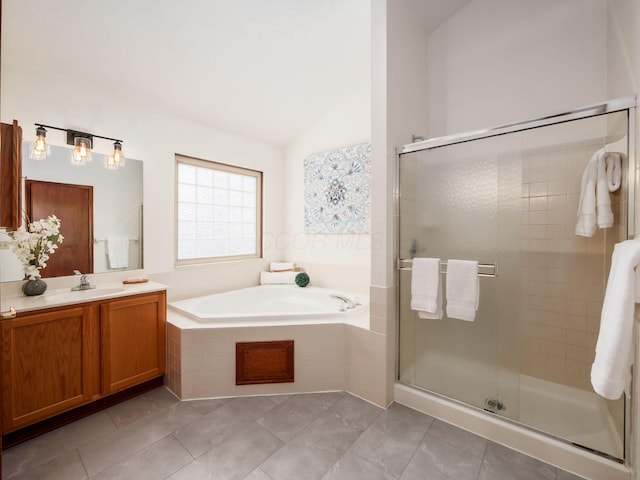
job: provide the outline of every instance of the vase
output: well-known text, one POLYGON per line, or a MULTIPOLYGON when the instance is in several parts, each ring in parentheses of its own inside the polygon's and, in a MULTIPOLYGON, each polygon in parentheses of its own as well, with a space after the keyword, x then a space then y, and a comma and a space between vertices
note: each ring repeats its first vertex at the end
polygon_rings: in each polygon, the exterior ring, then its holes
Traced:
POLYGON ((25 296, 35 296, 43 294, 47 290, 47 285, 45 281, 39 278, 34 280, 29 280, 23 285, 22 289, 25 296))

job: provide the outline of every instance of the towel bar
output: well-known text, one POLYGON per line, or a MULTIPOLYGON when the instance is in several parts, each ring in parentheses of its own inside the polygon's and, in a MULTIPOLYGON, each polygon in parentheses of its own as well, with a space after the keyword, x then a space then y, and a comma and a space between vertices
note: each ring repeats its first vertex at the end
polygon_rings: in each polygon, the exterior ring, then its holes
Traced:
MULTIPOLYGON (((106 238, 102 239, 94 238, 94 243, 102 243, 100 242, 106 243, 107 241, 107 239, 106 238)), ((138 239, 136 238, 132 238, 134 239, 128 239, 130 243, 131 242, 138 242, 138 239)))
MULTIPOLYGON (((498 277, 498 268, 497 264, 488 264, 478 263, 478 276, 485 277, 498 277)), ((398 259, 398 270, 405 271, 411 270, 412 259, 404 259, 400 258, 402 259, 398 259)), ((443 260, 440 264, 440 274, 447 274, 447 262, 443 260)))

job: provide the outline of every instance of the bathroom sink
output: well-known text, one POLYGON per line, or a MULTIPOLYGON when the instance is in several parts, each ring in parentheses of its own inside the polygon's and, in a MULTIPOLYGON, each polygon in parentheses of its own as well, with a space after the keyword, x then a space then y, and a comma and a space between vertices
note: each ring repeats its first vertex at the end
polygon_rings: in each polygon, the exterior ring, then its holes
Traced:
POLYGON ((90 296, 102 296, 118 294, 127 290, 123 287, 113 287, 111 288, 98 288, 89 290, 85 290, 73 292, 69 293, 84 293, 90 296), (93 295, 90 293, 93 292, 93 295))
POLYGON ((45 295, 46 300, 53 302, 71 302, 75 300, 86 300, 90 298, 101 298, 107 296, 114 296, 126 291, 126 288, 122 287, 98 288, 92 289, 73 291, 66 290, 58 293, 54 293, 50 295, 45 295))

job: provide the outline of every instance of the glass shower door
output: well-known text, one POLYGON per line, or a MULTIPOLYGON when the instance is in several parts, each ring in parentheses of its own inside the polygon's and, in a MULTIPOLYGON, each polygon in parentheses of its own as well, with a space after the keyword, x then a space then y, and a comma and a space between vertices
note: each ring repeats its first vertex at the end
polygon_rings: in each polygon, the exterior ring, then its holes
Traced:
MULTIPOLYGON (((400 174, 400 258, 427 257, 439 258, 444 262, 450 259, 476 260, 482 264, 496 265, 500 271, 498 240, 500 230, 504 228, 504 212, 500 211, 499 200, 505 182, 501 178, 502 159, 498 153, 502 138, 490 138, 473 142, 433 149, 402 156, 400 174)), ((499 328, 500 317, 498 310, 503 299, 498 296, 498 284, 500 277, 481 277, 479 307, 474 322, 453 319, 431 320, 419 319, 410 309, 411 271, 400 270, 401 310, 401 346, 400 373, 401 381, 480 408, 504 411, 504 403, 499 394, 501 332, 499 328)), ((444 287, 446 280, 444 273, 440 278, 444 287)))
POLYGON ((624 458, 625 399, 610 401, 597 396, 590 386, 590 369, 593 358, 613 245, 627 238, 627 152, 628 110, 402 154, 399 175, 399 324, 399 382, 492 412, 558 438, 616 458, 624 458), (483 264, 496 264, 497 276, 480 277, 479 307, 473 323, 445 317, 441 320, 420 319, 410 308, 411 273, 408 260, 416 257, 475 260, 483 264), (621 152, 622 186, 609 194, 615 224, 610 228, 598 228, 592 237, 577 236, 575 231, 582 175, 595 153, 604 148, 621 152))

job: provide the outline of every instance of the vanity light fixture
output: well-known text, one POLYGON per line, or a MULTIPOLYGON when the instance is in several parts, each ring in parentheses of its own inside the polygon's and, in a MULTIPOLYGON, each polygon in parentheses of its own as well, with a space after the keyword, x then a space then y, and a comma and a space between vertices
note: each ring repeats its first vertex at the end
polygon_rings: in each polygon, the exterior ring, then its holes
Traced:
POLYGON ((114 149, 113 153, 105 162, 105 166, 110 169, 114 169, 119 167, 124 166, 124 157, 122 151, 122 140, 69 129, 65 129, 48 125, 36 123, 36 139, 33 146, 30 158, 41 160, 45 159, 49 152, 46 138, 47 128, 66 132, 66 144, 74 146, 71 158, 71 163, 75 165, 84 165, 91 160, 91 151, 93 147, 94 138, 109 140, 114 142, 114 149))

